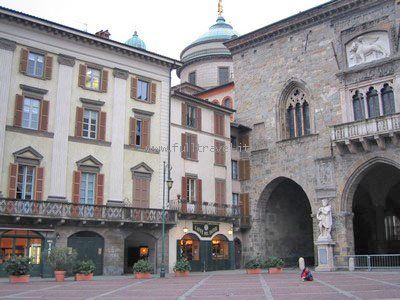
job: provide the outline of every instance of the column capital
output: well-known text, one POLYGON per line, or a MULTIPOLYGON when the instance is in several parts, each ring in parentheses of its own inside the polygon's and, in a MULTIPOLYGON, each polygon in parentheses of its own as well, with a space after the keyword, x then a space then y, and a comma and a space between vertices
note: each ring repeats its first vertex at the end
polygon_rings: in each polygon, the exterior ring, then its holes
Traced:
POLYGON ((16 48, 16 42, 3 38, 0 38, 0 49, 2 49, 10 51, 14 51, 16 48))
POLYGON ((113 75, 114 77, 122 79, 127 80, 129 75, 129 72, 125 70, 117 68, 114 68, 113 71, 113 75))
POLYGON ((75 64, 75 57, 67 56, 68 55, 59 54, 58 57, 58 62, 59 64, 68 66, 73 67, 75 64))

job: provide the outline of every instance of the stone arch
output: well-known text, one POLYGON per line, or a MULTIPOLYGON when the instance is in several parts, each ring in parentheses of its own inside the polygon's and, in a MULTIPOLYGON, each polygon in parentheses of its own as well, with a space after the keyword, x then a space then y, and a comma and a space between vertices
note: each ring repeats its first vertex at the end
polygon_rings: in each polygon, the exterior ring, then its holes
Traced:
POLYGON ((135 231, 125 237, 124 242, 124 253, 125 251, 124 260, 124 273, 132 273, 132 265, 140 259, 144 258, 148 258, 152 264, 154 268, 154 272, 156 272, 158 262, 157 258, 158 254, 158 240, 155 236, 148 232, 140 231, 135 231), (147 248, 146 252, 141 251, 145 248, 147 248))
POLYGON ((233 106, 233 99, 229 96, 225 96, 227 97, 224 97, 221 103, 222 106, 230 108, 233 108, 234 104, 233 106))
POLYGON ((219 100, 217 99, 215 99, 211 102, 214 104, 220 105, 219 100))

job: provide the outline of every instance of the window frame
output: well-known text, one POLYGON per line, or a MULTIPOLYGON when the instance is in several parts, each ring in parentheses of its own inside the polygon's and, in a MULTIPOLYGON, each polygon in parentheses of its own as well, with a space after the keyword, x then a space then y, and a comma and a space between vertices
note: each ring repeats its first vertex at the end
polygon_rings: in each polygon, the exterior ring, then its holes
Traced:
POLYGON ((150 102, 150 90, 151 82, 142 78, 137 78, 137 90, 136 99, 140 101, 146 102, 150 102), (146 90, 146 98, 144 99, 142 99, 140 94, 143 90, 142 85, 144 83, 147 85, 146 90))
POLYGON ((196 85, 197 83, 197 75, 196 71, 191 71, 193 72, 189 72, 188 77, 188 82, 193 85, 196 85), (191 78, 194 78, 194 80, 191 80, 191 78))
POLYGON ((46 55, 42 53, 40 53, 33 51, 28 51, 27 65, 26 70, 26 75, 29 76, 42 79, 45 77, 45 71, 46 59, 46 55), (34 74, 30 73, 31 58, 30 60, 31 55, 34 56, 36 56, 36 58, 41 57, 43 58, 42 66, 42 70, 41 75, 36 73, 37 71, 38 65, 38 61, 37 59, 33 60, 33 73, 34 74))
POLYGON ((17 178, 16 195, 16 199, 27 200, 34 200, 35 196, 36 180, 36 166, 31 165, 27 164, 18 164, 17 169, 17 178), (30 198, 27 198, 27 193, 26 191, 28 183, 27 184, 28 170, 29 169, 33 170, 30 176, 31 178, 29 185, 31 186, 30 194, 30 198), (20 168, 24 169, 23 170, 23 174, 20 173, 20 168), (20 182, 20 176, 22 176, 22 182, 20 182), (18 191, 20 186, 21 186, 20 190, 22 191, 18 191), (18 194, 22 194, 19 197, 18 194))
POLYGON ((239 180, 239 170, 238 161, 236 160, 231 160, 231 176, 232 180, 239 180))
POLYGON ((197 119, 197 107, 189 104, 187 104, 186 107, 186 124, 185 124, 187 128, 196 129, 197 129, 197 124, 198 120, 197 119))
POLYGON ((82 138, 90 140, 97 140, 98 138, 99 132, 100 112, 100 111, 96 109, 86 108, 88 107, 83 107, 83 111, 82 128, 82 138), (91 124, 91 120, 93 120, 94 119, 90 117, 95 113, 97 115, 96 119, 95 130, 91 130, 91 126, 93 126, 93 124, 91 124), (87 123, 85 123, 85 117, 87 112, 90 112, 89 122, 87 123), (86 130, 88 135, 86 137, 85 134, 85 130, 84 128, 85 124, 89 125, 88 126, 88 129, 86 130), (94 131, 95 136, 93 137, 90 136, 91 132, 92 134, 94 131))
POLYGON ((80 195, 79 204, 84 205, 95 205, 96 201, 96 195, 97 173, 82 171, 81 171, 80 192, 79 197, 80 195), (89 189, 89 178, 93 176, 93 183, 92 181, 93 187, 93 203, 88 203, 90 202, 88 197, 89 189), (83 187, 82 189, 84 183, 85 184, 85 188, 84 189, 85 194, 83 197, 82 193, 83 187), (84 200, 82 203, 82 199, 84 200), (83 178, 86 177, 85 179, 83 178))
POLYGON ((228 66, 219 66, 218 69, 218 81, 219 85, 224 85, 229 83, 230 81, 230 67, 228 66), (221 74, 222 74, 221 71, 223 70, 227 70, 227 77, 226 82, 222 82, 221 77, 222 77, 221 74))
POLYGON ((197 178, 196 178, 188 176, 186 178, 186 201, 196 203, 197 199, 197 188, 198 190, 197 182, 197 178), (192 196, 194 197, 191 197, 192 196))
POLYGON ((22 128, 33 130, 39 130, 40 128, 41 109, 42 103, 42 99, 38 99, 33 97, 31 97, 24 95, 23 98, 23 107, 21 125, 22 128), (38 103, 37 122, 37 127, 35 128, 32 127, 32 115, 33 117, 32 109, 34 108, 32 105, 33 101, 38 103), (26 102, 28 99, 31 103, 29 106, 28 121, 29 125, 25 127, 24 121, 25 123, 25 112, 26 102))
POLYGON ((102 77, 102 68, 95 67, 90 65, 86 65, 85 82, 85 89, 96 91, 101 91, 102 77), (98 88, 93 87, 93 76, 89 76, 89 71, 91 71, 91 70, 100 72, 99 73, 98 82, 98 88), (88 81, 88 77, 90 80, 90 86, 87 85, 88 81))

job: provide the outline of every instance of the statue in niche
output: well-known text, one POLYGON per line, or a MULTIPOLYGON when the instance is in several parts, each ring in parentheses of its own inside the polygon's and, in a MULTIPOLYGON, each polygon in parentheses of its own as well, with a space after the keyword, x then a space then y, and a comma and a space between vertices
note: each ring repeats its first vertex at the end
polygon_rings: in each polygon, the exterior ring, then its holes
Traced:
POLYGON ((387 35, 380 33, 370 33, 363 36, 357 37, 352 43, 351 41, 348 47, 349 63, 349 67, 356 65, 380 59, 389 56, 388 47, 388 42, 387 35))
POLYGON ((333 238, 331 238, 332 220, 332 216, 331 205, 330 205, 328 200, 323 198, 322 203, 322 207, 320 207, 317 213, 317 219, 319 222, 318 227, 319 225, 320 234, 318 238, 318 241, 329 241, 333 238))

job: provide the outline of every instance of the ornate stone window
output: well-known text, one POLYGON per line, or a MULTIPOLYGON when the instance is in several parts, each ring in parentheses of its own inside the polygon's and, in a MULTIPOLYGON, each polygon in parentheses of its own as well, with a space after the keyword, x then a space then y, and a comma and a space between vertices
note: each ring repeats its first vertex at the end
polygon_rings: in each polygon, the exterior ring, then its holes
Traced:
POLYGON ((382 103, 383 109, 383 114, 386 115, 395 113, 395 105, 393 89, 389 84, 385 83, 382 89, 381 90, 382 103))
POLYGON ((309 104, 307 101, 307 97, 306 93, 300 87, 295 87, 290 93, 286 101, 286 123, 285 138, 293 138, 302 136, 307 135, 311 133, 310 122, 310 113, 309 104))

